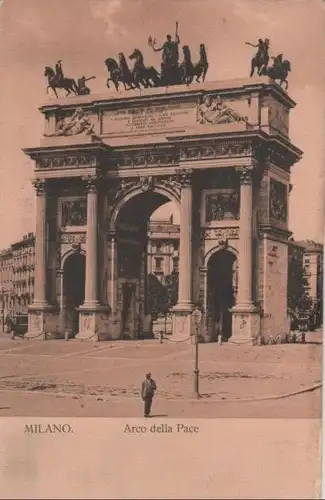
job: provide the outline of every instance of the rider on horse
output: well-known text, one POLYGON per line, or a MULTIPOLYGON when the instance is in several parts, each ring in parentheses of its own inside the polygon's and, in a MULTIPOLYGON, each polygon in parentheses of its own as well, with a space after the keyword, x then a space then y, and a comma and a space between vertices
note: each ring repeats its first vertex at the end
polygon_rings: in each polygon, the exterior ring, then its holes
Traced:
POLYGON ((60 84, 64 78, 64 75, 62 67, 62 60, 58 60, 55 66, 55 75, 57 84, 60 84))
POLYGON ((266 56, 268 55, 269 43, 269 39, 262 40, 264 39, 259 38, 257 44, 253 44, 249 42, 246 42, 246 44, 250 45, 258 49, 255 56, 256 60, 260 61, 264 61, 266 56))

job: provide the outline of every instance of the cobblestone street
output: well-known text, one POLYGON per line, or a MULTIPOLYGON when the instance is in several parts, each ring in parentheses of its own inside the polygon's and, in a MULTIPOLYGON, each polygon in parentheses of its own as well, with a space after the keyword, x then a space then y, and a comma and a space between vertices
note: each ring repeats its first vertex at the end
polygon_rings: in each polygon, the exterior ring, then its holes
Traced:
POLYGON ((139 389, 140 383, 146 372, 150 370, 158 386, 157 396, 154 403, 153 413, 161 416, 212 417, 320 418, 321 412, 321 363, 322 355, 321 332, 307 335, 307 343, 258 347, 226 344, 202 344, 199 349, 200 369, 200 400, 195 400, 193 391, 194 347, 183 343, 165 342, 161 345, 158 340, 133 342, 105 342, 98 344, 76 341, 35 341, 0 339, 0 366, 1 416, 140 416, 142 411, 139 389))

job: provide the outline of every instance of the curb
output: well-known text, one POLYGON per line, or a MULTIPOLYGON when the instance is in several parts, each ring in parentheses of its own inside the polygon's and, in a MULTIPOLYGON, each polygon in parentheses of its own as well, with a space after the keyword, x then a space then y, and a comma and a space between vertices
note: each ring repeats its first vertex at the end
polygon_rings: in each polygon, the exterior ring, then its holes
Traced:
MULTIPOLYGON (((161 398, 160 400, 170 402, 185 403, 183 402, 206 403, 239 403, 275 400, 288 398, 293 396, 313 391, 321 388, 323 384, 319 383, 293 392, 283 394, 266 396, 252 398, 232 399, 226 399, 198 398, 161 398)), ((110 395, 102 395, 82 394, 59 392, 32 391, 28 390, 21 391, 14 389, 1 389, 1 392, 11 392, 25 395, 34 394, 39 394, 60 397, 68 397, 78 399, 94 399, 104 401, 124 401, 126 400, 137 401, 141 398, 132 396, 121 397, 110 395)))

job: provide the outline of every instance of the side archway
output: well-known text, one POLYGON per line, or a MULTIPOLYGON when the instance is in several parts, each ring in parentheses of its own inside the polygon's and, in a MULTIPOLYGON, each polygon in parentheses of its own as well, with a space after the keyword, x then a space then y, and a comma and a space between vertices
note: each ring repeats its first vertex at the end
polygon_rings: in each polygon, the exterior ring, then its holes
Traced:
POLYGON ((67 252, 61 264, 62 266, 63 277, 62 288, 64 311, 64 316, 65 328, 69 330, 74 334, 78 333, 79 321, 79 315, 78 308, 84 303, 85 297, 85 278, 86 258, 84 252, 72 251, 74 252, 67 252))
POLYGON ((232 317, 231 308, 235 305, 237 288, 237 252, 232 248, 224 248, 219 246, 210 251, 206 256, 207 278, 207 333, 211 340, 216 340, 220 336, 225 340, 229 339, 232 334, 232 317))

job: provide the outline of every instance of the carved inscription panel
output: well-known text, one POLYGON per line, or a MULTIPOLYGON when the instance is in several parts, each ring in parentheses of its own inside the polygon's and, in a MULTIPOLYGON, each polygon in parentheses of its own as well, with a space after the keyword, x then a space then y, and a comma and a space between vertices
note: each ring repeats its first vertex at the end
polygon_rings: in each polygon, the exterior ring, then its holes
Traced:
POLYGON ((197 110, 195 101, 192 102, 156 105, 141 107, 136 107, 121 109, 109 110, 103 113, 102 132, 104 134, 117 135, 135 133, 149 133, 153 131, 183 127, 186 125, 194 126, 196 124, 197 110))

